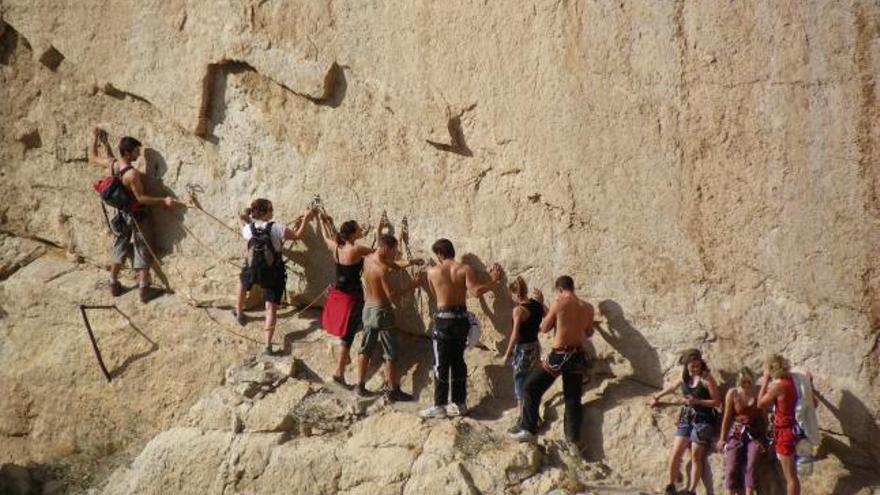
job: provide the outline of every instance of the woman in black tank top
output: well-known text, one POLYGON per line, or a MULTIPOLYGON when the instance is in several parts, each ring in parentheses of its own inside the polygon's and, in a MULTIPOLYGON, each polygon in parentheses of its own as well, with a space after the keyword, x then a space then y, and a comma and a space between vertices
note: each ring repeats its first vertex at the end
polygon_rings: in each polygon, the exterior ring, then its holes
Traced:
POLYGON ((338 234, 334 235, 331 225, 332 220, 329 216, 323 215, 320 222, 322 235, 326 244, 333 254, 335 264, 336 280, 334 286, 337 290, 355 297, 357 302, 349 309, 348 324, 345 334, 340 339, 342 350, 339 354, 337 365, 333 378, 336 382, 345 385, 344 373, 346 368, 350 361, 350 349, 357 331, 362 327, 363 297, 363 288, 361 278, 364 262, 364 257, 373 252, 371 248, 357 244, 358 240, 364 237, 364 232, 355 220, 346 221, 340 227, 338 234), (348 258, 349 263, 342 263, 342 254, 350 254, 348 258))
POLYGON ((530 370, 540 362, 540 346, 538 339, 541 321, 546 311, 542 301, 543 297, 540 291, 533 290, 533 297, 528 297, 528 289, 524 280, 520 277, 516 277, 509 287, 511 294, 516 305, 512 313, 513 323, 512 334, 503 358, 505 363, 510 363, 513 368, 514 388, 514 393, 518 403, 522 404, 524 381, 530 370))
POLYGON ((341 291, 350 294, 363 294, 363 288, 361 279, 361 275, 363 270, 364 262, 362 257, 357 263, 347 265, 340 263, 339 252, 339 246, 337 245, 335 253, 336 282, 335 287, 341 291))
POLYGON ((678 493, 675 486, 679 473, 681 461, 685 451, 690 447, 692 460, 689 484, 684 494, 694 494, 702 478, 704 461, 709 452, 709 448, 715 437, 715 409, 721 405, 719 388, 699 350, 692 349, 685 352, 679 361, 683 366, 681 378, 674 381, 661 391, 653 395, 648 401, 648 405, 655 407, 660 406, 660 398, 679 389, 684 398, 674 441, 671 450, 669 465, 669 483, 664 491, 666 495, 678 493))

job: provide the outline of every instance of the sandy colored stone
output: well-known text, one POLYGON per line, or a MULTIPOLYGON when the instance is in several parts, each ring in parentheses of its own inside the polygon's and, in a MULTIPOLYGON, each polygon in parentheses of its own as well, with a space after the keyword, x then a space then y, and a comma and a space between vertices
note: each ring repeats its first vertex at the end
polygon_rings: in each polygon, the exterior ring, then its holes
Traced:
MULTIPOLYGON (((0 462, 70 466, 79 486, 99 486, 115 468, 160 451, 182 462, 191 458, 162 436, 173 428, 228 435, 244 426, 204 402, 187 420, 187 412, 221 383, 226 369, 260 348, 262 312, 243 329, 229 315, 244 250, 234 214, 257 196, 273 199, 277 220, 290 225, 317 193, 338 223, 350 218, 374 225, 384 209, 397 227, 407 217, 413 255, 429 256, 432 241, 446 236, 483 277, 486 264, 501 261, 509 278, 521 274, 551 300, 554 277, 568 272, 600 312, 604 324, 592 341, 598 359, 584 397, 586 463, 607 463, 607 479, 651 490, 661 484, 676 410, 647 411, 644 397, 678 375, 677 354, 684 347, 700 347, 725 386, 743 364, 758 370, 765 353, 778 350, 815 376, 822 399, 821 481, 805 485, 805 493, 868 493, 878 485, 880 335, 880 117, 875 80, 880 71, 880 7, 868 0, 801 2, 546 2, 516 6, 461 1, 389 3, 222 1, 108 2, 97 17, 93 4, 41 0, 4 0, 0 12, 0 230, 0 384, 9 393, 0 407, 0 462), (92 185, 103 173, 85 160, 92 126, 106 127, 113 143, 130 133, 146 144, 137 166, 146 173, 148 192, 193 199, 232 232, 196 208, 151 211, 164 278, 175 293, 141 307, 133 293, 111 300, 105 285, 110 239, 92 185), (100 375, 76 305, 116 303, 140 332, 118 315, 94 312, 94 325, 114 382, 100 375)), ((334 480, 309 485, 310 470, 296 475, 315 493, 405 490, 427 438, 459 452, 479 438, 502 438, 513 405, 510 371, 497 358, 510 330, 511 300, 503 290, 468 303, 484 324, 483 349, 468 353, 472 415, 490 430, 450 431, 432 439, 433 424, 404 419, 416 412, 379 403, 346 409, 344 395, 303 400, 300 412, 308 431, 318 431, 315 415, 343 409, 302 453, 334 480), (344 469, 318 454, 332 451, 346 460, 344 469)), ((319 382, 334 371, 317 313, 282 309, 277 332, 300 362, 296 377, 319 382)), ((485 448, 447 457, 456 467, 437 476, 472 480, 479 491, 493 490, 534 470, 536 459, 485 448), (479 468, 489 458, 505 469, 479 468)), ((304 240, 291 246, 289 290, 295 301, 312 302, 334 280, 332 258, 311 226, 304 240)), ((403 385, 426 406, 432 391, 429 342, 403 338, 403 385)), ((524 494, 557 490, 570 473, 587 478, 600 471, 549 455, 522 485, 524 494)), ((180 449, 212 451, 187 491, 235 489, 228 472, 213 466, 222 442, 193 436, 180 449)), ((431 304, 423 291, 398 303, 400 332, 425 337, 431 304)), ((549 421, 542 448, 553 450, 562 433, 558 383, 546 396, 549 421)), ((116 486, 151 493, 178 488, 156 470, 116 486)), ((273 380, 238 383, 257 407, 278 384, 273 380)), ((244 471, 250 477, 264 466, 255 447, 244 471)), ((280 478, 293 454, 265 466, 280 478)), ((722 487, 717 455, 711 460, 716 492, 722 487)), ((287 414, 265 404, 267 418, 287 414)))
POLYGON ((260 400, 251 408, 243 420, 245 431, 254 432, 262 432, 285 431, 292 427, 295 420, 291 413, 294 409, 311 391, 309 383, 300 381, 288 381, 260 400))

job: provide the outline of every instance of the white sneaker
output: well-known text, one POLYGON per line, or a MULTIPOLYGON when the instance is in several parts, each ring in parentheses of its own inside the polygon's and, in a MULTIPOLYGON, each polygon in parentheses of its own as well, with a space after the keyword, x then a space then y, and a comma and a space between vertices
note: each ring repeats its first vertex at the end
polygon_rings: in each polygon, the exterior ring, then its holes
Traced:
POLYGON ((442 418, 446 416, 446 409, 441 406, 433 406, 423 410, 419 412, 420 417, 425 418, 442 418))
POLYGON ((462 416, 466 415, 467 411, 467 407, 466 404, 457 404, 453 403, 447 405, 445 411, 447 416, 453 417, 462 416))
POLYGON ((519 429, 518 431, 508 434, 510 438, 516 441, 521 442, 530 442, 534 441, 536 437, 531 433, 524 429, 519 429))

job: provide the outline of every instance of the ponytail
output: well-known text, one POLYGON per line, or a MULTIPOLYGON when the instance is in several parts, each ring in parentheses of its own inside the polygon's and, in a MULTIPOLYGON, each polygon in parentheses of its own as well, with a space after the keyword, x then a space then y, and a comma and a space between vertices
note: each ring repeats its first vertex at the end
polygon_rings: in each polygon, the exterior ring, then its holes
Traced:
POLYGON ((355 220, 348 220, 341 225, 339 231, 336 235, 336 244, 343 245, 350 241, 351 237, 359 230, 359 226, 355 220))

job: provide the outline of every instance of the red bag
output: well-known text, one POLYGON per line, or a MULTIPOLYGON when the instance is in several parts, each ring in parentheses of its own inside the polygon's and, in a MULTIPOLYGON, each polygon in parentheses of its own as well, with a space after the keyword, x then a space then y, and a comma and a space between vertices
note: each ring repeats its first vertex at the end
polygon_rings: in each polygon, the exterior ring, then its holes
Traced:
POLYGON ((352 311, 356 304, 361 300, 359 296, 346 293, 331 286, 322 314, 322 325, 326 332, 337 337, 342 338, 347 332, 352 311))
POLYGON ((93 187, 99 194, 103 202, 112 207, 127 212, 132 212, 136 210, 138 206, 131 192, 125 186, 122 181, 123 175, 134 167, 129 166, 114 174, 106 177, 100 181, 96 182, 93 187))

